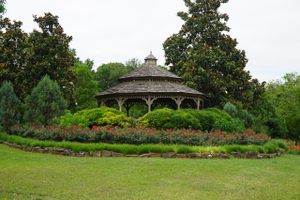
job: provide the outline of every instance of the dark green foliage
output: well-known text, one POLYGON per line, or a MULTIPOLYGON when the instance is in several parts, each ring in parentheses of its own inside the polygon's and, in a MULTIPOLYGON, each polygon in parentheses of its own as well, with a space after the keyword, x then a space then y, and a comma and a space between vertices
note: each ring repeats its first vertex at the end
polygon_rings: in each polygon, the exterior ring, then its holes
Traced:
POLYGON ((55 16, 50 13, 45 13, 43 17, 34 16, 34 20, 39 26, 40 30, 34 30, 29 36, 28 40, 31 46, 30 49, 30 56, 28 62, 28 68, 30 65, 30 70, 27 70, 27 79, 30 79, 29 86, 30 89, 34 87, 45 75, 48 75, 51 79, 56 81, 61 88, 64 96, 67 100, 70 106, 74 104, 74 85, 75 77, 72 68, 74 65, 75 59, 73 54, 71 53, 69 45, 72 39, 72 37, 64 33, 63 27, 59 24, 58 20, 58 16, 55 16))
POLYGON ((39 26, 40 30, 35 30, 29 34, 25 33, 21 28, 23 22, 17 21, 12 22, 7 18, 1 19, 0 28, 0 79, 0 84, 5 80, 11 81, 15 86, 17 95, 22 101, 31 92, 33 87, 46 75, 49 75, 53 80, 57 81, 63 91, 63 93, 66 98, 71 104, 75 102, 73 93, 75 77, 72 69, 75 59, 73 54, 69 48, 69 44, 72 38, 64 33, 62 26, 58 23, 58 17, 53 15, 50 13, 45 13, 45 15, 41 17, 34 16, 34 20, 39 26))
MULTIPOLYGON (((166 108, 164 109, 158 109, 146 114, 143 117, 139 118, 139 123, 143 126, 157 128, 164 128, 164 125, 170 122, 171 117, 174 113, 176 111, 166 108)), ((175 128, 177 127, 172 127, 175 128)))
POLYGON ((178 129, 183 128, 189 128, 205 130, 219 129, 230 132, 237 131, 243 131, 245 128, 242 122, 231 117, 225 112, 221 110, 214 108, 210 108, 208 109, 200 110, 184 109, 175 111, 170 109, 158 109, 151 112, 140 118, 139 121, 140 125, 148 127, 167 129, 170 128, 178 129))
POLYGON ((130 67, 126 67, 124 64, 120 63, 107 63, 109 64, 104 64, 97 68, 96 74, 95 75, 96 79, 98 82, 98 86, 100 91, 103 91, 111 87, 116 84, 119 77, 127 73, 134 68, 130 67))
POLYGON ((166 124, 163 125, 163 128, 166 129, 171 129, 176 128, 174 129, 191 128, 200 130, 202 129, 201 125, 197 119, 190 113, 186 111, 180 110, 174 112, 166 124))
POLYGON ((28 122, 32 124, 39 124, 48 125, 53 123, 55 118, 60 116, 64 111, 67 105, 60 90, 59 85, 54 81, 53 81, 46 75, 38 84, 32 91, 31 95, 25 99, 25 105, 26 109, 24 118, 28 122))
POLYGON ((28 78, 26 74, 26 70, 30 71, 27 64, 28 60, 29 52, 28 34, 25 33, 21 28, 23 22, 17 21, 11 22, 8 18, 0 19, 0 84, 5 81, 9 81, 15 86, 15 90, 16 94, 19 98, 23 100, 28 93, 29 95, 30 91, 27 87, 29 82, 28 78))
POLYGON ((0 0, 0 17, 1 19, 1 15, 6 11, 4 4, 6 3, 6 0, 0 0))
POLYGON ((83 63, 77 62, 75 65, 74 70, 76 78, 75 85, 75 97, 77 104, 76 108, 74 109, 78 110, 76 111, 89 108, 93 108, 97 106, 96 98, 95 97, 98 92, 99 91, 97 82, 95 79, 95 75, 93 69, 92 71, 92 66, 88 65, 87 63, 83 63))
POLYGON ((134 105, 130 107, 128 115, 134 118, 138 118, 143 116, 144 115, 148 112, 148 106, 143 104, 134 104, 134 105))
POLYGON ((91 127, 94 125, 102 126, 105 125, 112 125, 116 126, 125 127, 129 126, 133 123, 132 122, 131 118, 127 117, 124 113, 117 110, 113 108, 103 107, 98 107, 100 108, 88 109, 79 111, 73 114, 69 113, 71 112, 66 112, 60 119, 60 124, 63 126, 68 126, 77 125, 83 127, 91 127))
POLYGON ((246 128, 252 128, 252 127, 254 123, 254 119, 252 115, 247 111, 242 109, 243 110, 239 110, 237 114, 237 118, 238 118, 243 121, 246 128))
POLYGON ((254 122, 253 129, 257 132, 263 132, 267 133, 273 137, 278 138, 286 138, 287 134, 287 128, 285 120, 275 111, 274 103, 273 105, 265 94, 257 102, 253 107, 251 110, 251 112, 254 117, 254 122))
POLYGON ((300 84, 300 75, 296 73, 292 73, 290 74, 286 74, 283 78, 284 82, 280 81, 272 82, 267 85, 266 95, 268 100, 275 106, 275 110, 279 117, 283 119, 286 123, 287 129, 288 129, 287 138, 300 142, 300 84))
POLYGON ((20 117, 20 107, 21 103, 17 97, 14 91, 13 86, 10 82, 5 81, 2 85, 0 89, 0 123, 5 131, 9 132, 11 127, 14 125, 18 124, 20 117))
POLYGON ((244 51, 237 49, 237 43, 236 39, 232 39, 228 33, 229 29, 226 24, 229 18, 227 14, 220 13, 219 8, 223 2, 227 4, 228 0, 199 0, 195 1, 191 0, 184 0, 188 12, 179 12, 178 15, 184 22, 181 29, 178 33, 174 34, 165 41, 163 45, 165 52, 166 60, 166 64, 170 66, 171 71, 184 78, 186 84, 206 94, 210 102, 211 106, 218 106, 228 101, 237 101, 242 102, 245 107, 249 107, 264 91, 264 87, 255 79, 251 80, 249 72, 245 70, 247 59, 244 51))

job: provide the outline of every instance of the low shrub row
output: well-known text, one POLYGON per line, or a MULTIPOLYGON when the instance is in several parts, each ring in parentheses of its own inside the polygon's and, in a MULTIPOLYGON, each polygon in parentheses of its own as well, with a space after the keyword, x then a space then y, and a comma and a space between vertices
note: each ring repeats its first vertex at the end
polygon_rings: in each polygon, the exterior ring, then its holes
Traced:
POLYGON ((217 129, 229 132, 243 131, 245 128, 244 124, 241 120, 232 118, 228 113, 219 109, 213 108, 206 109, 202 110, 184 109, 180 110, 173 110, 165 108, 163 109, 158 109, 151 112, 145 115, 138 120, 140 126, 152 128, 167 129, 173 128, 174 129, 183 129, 181 128, 191 129, 206 130, 211 131, 209 130, 217 129))
POLYGON ((207 146, 216 145, 236 144, 245 145, 254 144, 261 145, 266 143, 270 138, 265 134, 255 134, 251 129, 247 129, 240 133, 239 132, 229 133, 220 130, 204 131, 188 129, 172 130, 174 129, 163 130, 152 128, 119 128, 111 126, 107 126, 99 127, 94 125, 92 129, 84 128, 77 126, 62 127, 58 126, 49 126, 45 127, 41 126, 33 126, 29 127, 23 126, 14 126, 11 130, 11 134, 43 140, 66 141, 72 141, 94 143, 100 142, 111 143, 140 144, 174 144, 197 145, 207 146))
POLYGON ((229 132, 235 132, 237 131, 242 132, 245 128, 244 124, 241 120, 233 118, 226 112, 216 108, 212 108, 201 110, 186 109, 178 110, 172 110, 167 108, 155 110, 145 115, 137 120, 138 124, 133 118, 127 117, 124 113, 112 108, 104 107, 83 110, 73 114, 67 111, 60 119, 60 126, 70 126, 75 125, 83 127, 92 127, 93 125, 102 126, 109 125, 121 127, 136 127, 134 126, 161 129, 186 129, 209 130, 217 129, 229 132))
POLYGON ((262 153, 273 153, 278 152, 280 148, 287 148, 285 144, 280 140, 271 140, 264 145, 236 145, 214 146, 198 146, 176 145, 147 144, 138 145, 126 144, 114 144, 96 143, 90 144, 74 142, 62 141, 64 142, 47 141, 43 141, 35 139, 21 137, 0 132, 0 141, 6 141, 10 143, 22 145, 30 147, 40 147, 44 148, 48 147, 69 149, 75 152, 81 152, 79 151, 87 152, 100 151, 104 150, 117 152, 127 154, 131 154, 156 153, 164 153, 168 152, 183 153, 201 152, 220 153, 227 153, 238 152, 243 153, 251 151, 262 153))
POLYGON ((90 127, 94 125, 102 126, 109 125, 123 127, 127 127, 131 125, 131 123, 132 119, 126 116, 125 113, 119 111, 113 108, 105 107, 98 107, 100 108, 88 109, 82 110, 73 114, 69 111, 66 112, 60 119, 60 125, 65 126, 71 126, 76 125, 82 127, 90 127))

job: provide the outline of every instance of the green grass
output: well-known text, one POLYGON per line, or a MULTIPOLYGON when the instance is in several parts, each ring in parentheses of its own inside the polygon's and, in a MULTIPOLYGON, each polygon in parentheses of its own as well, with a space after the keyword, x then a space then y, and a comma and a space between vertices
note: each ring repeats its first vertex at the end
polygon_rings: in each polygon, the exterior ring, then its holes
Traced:
POLYGON ((256 160, 239 159, 221 160, 209 160, 146 158, 92 158, 86 157, 82 158, 25 152, 0 144, 0 199, 41 199, 46 200, 75 199, 104 199, 119 200, 130 199, 134 200, 147 199, 151 200, 170 199, 174 200, 209 199, 222 199, 226 200, 243 199, 264 200, 268 199, 277 200, 299 199, 300 195, 300 156, 294 155, 285 155, 280 158, 256 160))
POLYGON ((213 146, 199 146, 177 145, 170 145, 148 144, 139 145, 123 144, 90 143, 66 142, 44 141, 28 138, 23 138, 19 136, 11 135, 4 133, 0 132, 0 140, 22 145, 33 147, 37 146, 42 147, 48 147, 63 148, 72 150, 76 152, 83 151, 98 151, 105 150, 117 152, 127 154, 139 154, 151 152, 156 153, 174 152, 179 153, 203 152, 220 153, 242 152, 243 153, 249 151, 256 151, 262 153, 271 153, 278 152, 279 148, 283 148, 285 144, 281 141, 277 140, 272 140, 262 146, 258 145, 235 145, 213 146))

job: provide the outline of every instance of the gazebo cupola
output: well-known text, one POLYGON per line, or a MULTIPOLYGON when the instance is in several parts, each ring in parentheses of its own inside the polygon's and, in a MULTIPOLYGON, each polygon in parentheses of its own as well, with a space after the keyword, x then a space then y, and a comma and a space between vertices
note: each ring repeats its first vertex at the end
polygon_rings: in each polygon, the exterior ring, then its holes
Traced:
POLYGON ((148 113, 157 105, 167 105, 167 106, 175 109, 188 108, 200 109, 204 107, 204 101, 205 95, 202 93, 187 86, 181 83, 183 79, 161 67, 157 67, 157 60, 153 55, 151 51, 150 54, 145 59, 143 66, 119 78, 119 83, 116 85, 102 92, 96 96, 99 105, 109 106, 116 103, 121 111, 123 107, 128 111, 133 104, 138 103, 145 103, 148 107, 148 113))
POLYGON ((152 51, 150 51, 150 53, 145 59, 145 65, 149 65, 154 67, 157 66, 157 57, 156 59, 152 53, 152 51))

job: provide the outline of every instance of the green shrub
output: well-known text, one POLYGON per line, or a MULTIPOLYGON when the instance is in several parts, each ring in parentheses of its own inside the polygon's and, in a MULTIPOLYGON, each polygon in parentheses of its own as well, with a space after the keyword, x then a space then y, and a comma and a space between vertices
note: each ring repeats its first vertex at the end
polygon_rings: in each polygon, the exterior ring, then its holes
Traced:
POLYGON ((77 125, 83 127, 90 127, 94 125, 101 126, 107 125, 111 125, 123 127, 126 127, 131 125, 131 119, 124 114, 124 113, 112 108, 104 107, 98 107, 100 108, 88 109, 82 110, 73 114, 71 114, 68 110, 65 114, 65 115, 60 118, 60 125, 65 126, 77 125))
POLYGON ((188 128, 204 130, 220 129, 229 132, 239 131, 243 131, 245 128, 243 124, 240 120, 232 118, 231 116, 224 111, 220 110, 216 108, 211 108, 203 110, 184 109, 180 110, 176 110, 176 111, 164 108, 166 109, 161 109, 155 110, 147 114, 138 120, 141 126, 155 128, 164 129, 168 129, 172 128, 175 129, 188 128))
POLYGON ((171 117, 175 111, 167 108, 163 108, 165 109, 158 109, 146 114, 143 117, 139 118, 139 125, 147 127, 160 128, 164 128, 165 124, 169 122, 171 117))
POLYGON ((228 113, 231 117, 237 117, 237 113, 238 113, 236 106, 229 102, 228 102, 224 105, 223 110, 228 113))
POLYGON ((167 123, 163 125, 163 128, 166 129, 181 129, 186 128, 186 129, 190 128, 197 129, 201 130, 202 129, 201 125, 195 116, 190 113, 189 111, 183 110, 178 110, 174 112, 167 123))

